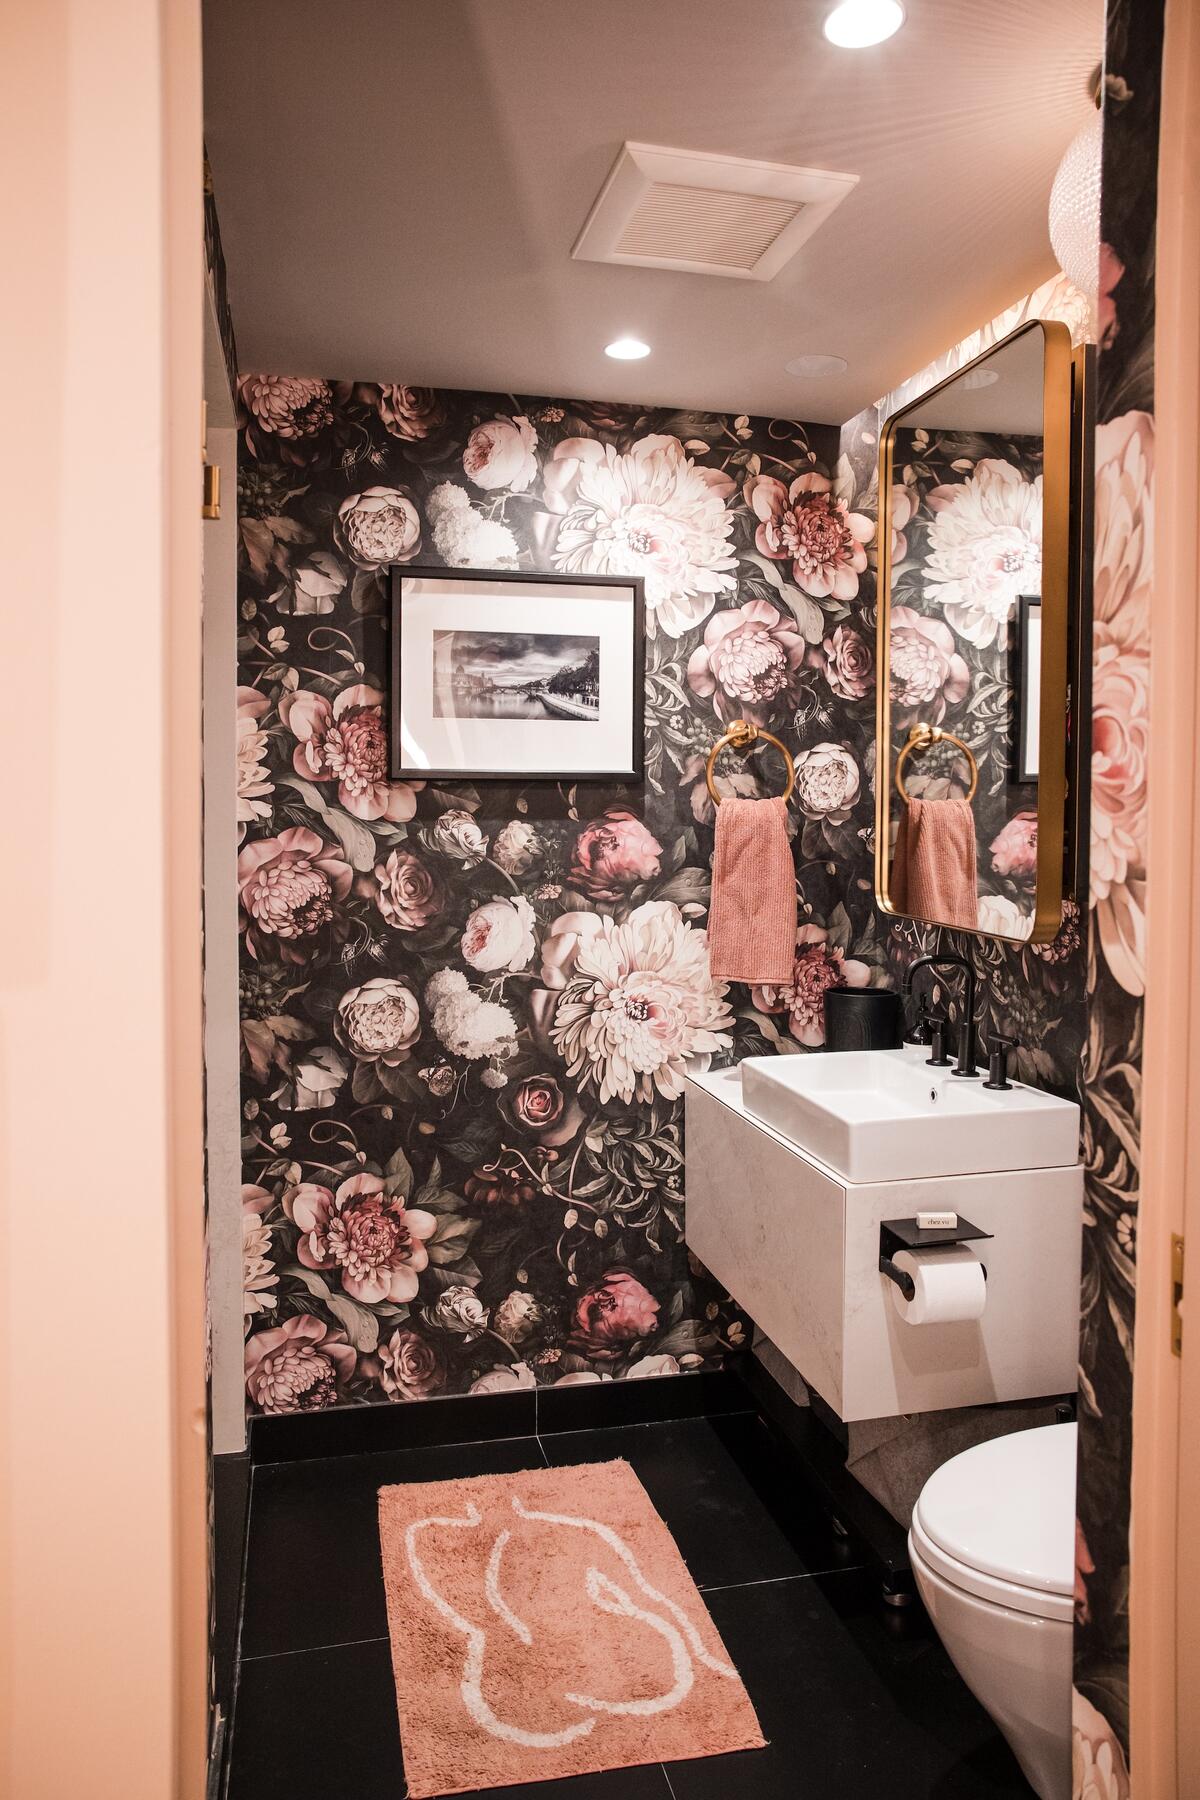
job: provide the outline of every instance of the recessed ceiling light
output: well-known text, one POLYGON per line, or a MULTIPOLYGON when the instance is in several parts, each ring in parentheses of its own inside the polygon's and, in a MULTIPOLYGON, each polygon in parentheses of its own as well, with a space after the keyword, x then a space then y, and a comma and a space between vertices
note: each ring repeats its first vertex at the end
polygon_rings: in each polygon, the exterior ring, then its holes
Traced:
POLYGON ((899 30, 905 19, 905 12, 900 0, 844 0, 825 18, 824 33, 829 42, 844 48, 864 48, 883 42, 899 30))
POLYGON ((637 338, 626 336, 614 340, 605 347, 605 355, 616 360, 638 360, 650 355, 650 346, 637 338))
POLYGON ((795 377, 816 378, 837 375, 845 372, 848 366, 846 359, 836 355, 813 353, 806 353, 795 358, 784 364, 785 372, 795 377))
POLYGON ((962 383, 963 389, 973 390, 988 387, 997 383, 1001 378, 999 371, 988 369, 982 367, 971 371, 962 377, 962 383))

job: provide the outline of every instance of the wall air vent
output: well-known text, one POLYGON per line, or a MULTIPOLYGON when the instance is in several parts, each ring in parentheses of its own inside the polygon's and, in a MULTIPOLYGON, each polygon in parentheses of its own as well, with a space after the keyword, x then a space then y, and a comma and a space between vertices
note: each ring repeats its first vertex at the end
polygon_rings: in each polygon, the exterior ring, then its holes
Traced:
POLYGON ((765 281, 775 276, 858 182, 854 175, 628 143, 621 151, 571 252, 578 259, 765 281))

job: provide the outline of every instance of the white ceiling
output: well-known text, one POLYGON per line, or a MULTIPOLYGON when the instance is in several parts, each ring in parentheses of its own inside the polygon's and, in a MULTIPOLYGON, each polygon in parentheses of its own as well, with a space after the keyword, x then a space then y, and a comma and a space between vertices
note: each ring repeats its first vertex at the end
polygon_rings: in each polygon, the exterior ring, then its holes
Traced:
POLYGON ((843 421, 1053 272, 1045 209, 1059 156, 1088 113, 1087 76, 1101 55, 1103 0, 909 0, 906 27, 876 50, 838 51, 820 33, 828 0, 241 0, 206 0, 206 127, 243 368, 843 421), (774 281, 760 283, 572 261, 569 250, 624 139, 858 173, 860 184, 774 281), (805 351, 845 356, 847 373, 820 381, 789 376, 782 365, 805 351), (620 366, 602 355, 605 342, 628 332, 652 343, 650 359, 620 366))

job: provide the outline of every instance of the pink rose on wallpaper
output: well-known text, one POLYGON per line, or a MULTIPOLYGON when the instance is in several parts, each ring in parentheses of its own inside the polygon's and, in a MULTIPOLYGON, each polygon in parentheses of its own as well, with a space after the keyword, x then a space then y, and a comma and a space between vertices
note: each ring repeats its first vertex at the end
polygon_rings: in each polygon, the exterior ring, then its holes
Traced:
POLYGON ((374 570, 391 563, 411 561, 421 548, 421 521, 413 498, 402 488, 376 486, 348 497, 339 507, 337 517, 337 536, 350 557, 361 569, 374 570))
POLYGON ((478 426, 471 432, 462 457, 463 471, 477 487, 486 490, 507 488, 520 493, 529 488, 537 473, 537 432, 527 417, 519 415, 512 418, 499 417, 478 426))
POLYGON ((381 386, 377 404, 380 418, 389 434, 399 439, 418 441, 428 437, 441 426, 445 418, 445 407, 435 391, 427 388, 388 384, 381 386))
POLYGON ((418 1293, 418 1274, 429 1265, 425 1244, 437 1228, 437 1216, 425 1210, 407 1207, 400 1195, 387 1195, 381 1178, 364 1173, 342 1182, 334 1192, 315 1183, 302 1183, 284 1191, 283 1208, 300 1232, 296 1253, 302 1265, 315 1271, 337 1271, 344 1292, 365 1304, 412 1301, 418 1293))
POLYGON ((1098 312, 1098 343, 1102 350, 1111 345, 1119 331, 1118 309, 1113 294, 1125 272, 1125 265, 1109 244, 1102 242, 1100 248, 1099 265, 1098 312))
POLYGON ((759 1011, 769 1014, 788 1013, 790 1033, 808 1048, 819 1048, 824 1042, 824 995, 831 988, 866 988, 870 982, 870 967, 862 961, 846 958, 842 948, 829 944, 827 929, 807 924, 798 931, 796 958, 791 982, 785 986, 755 986, 752 990, 752 1002, 759 1011))
POLYGON ((863 699, 873 691, 875 680, 875 658, 873 648, 856 628, 839 624, 830 636, 824 639, 821 648, 823 659, 810 653, 810 660, 816 660, 821 667, 832 692, 839 697, 849 700, 863 699))
POLYGON ((256 958, 267 949, 284 961, 303 962, 321 930, 338 926, 340 905, 350 893, 354 873, 339 851, 324 843, 314 831, 296 826, 271 837, 247 844, 238 855, 237 872, 239 895, 246 923, 247 948, 256 958))
POLYGON ((1095 909, 1101 949, 1116 982, 1131 995, 1144 993, 1146 785, 1148 755, 1150 674, 1148 612, 1153 572, 1152 534, 1154 467, 1154 421, 1148 413, 1130 412, 1099 427, 1096 436, 1096 532, 1093 587, 1094 600, 1091 834, 1091 904, 1095 909))
POLYGON ((993 871, 1000 875, 1031 883, 1036 877, 1038 833, 1038 819, 1036 811, 1021 811, 1008 821, 990 845, 993 871))
POLYGON ((379 1380, 388 1398, 394 1401, 413 1401, 427 1398, 445 1385, 447 1370, 440 1352, 432 1342, 406 1327, 399 1327, 386 1341, 381 1341, 377 1354, 380 1369, 379 1380))
POLYGON ((314 783, 337 781, 339 802, 353 815, 366 821, 384 818, 394 823, 410 820, 416 811, 415 788, 406 783, 388 781, 388 739, 382 718, 382 693, 371 686, 358 684, 343 690, 331 704, 322 696, 301 688, 280 700, 280 718, 298 740, 292 763, 298 773, 314 783))
POLYGON ((619 1269, 610 1271, 579 1298, 574 1310, 571 1344, 587 1357, 600 1361, 616 1361, 629 1343, 652 1334, 657 1327, 660 1307, 656 1299, 632 1274, 619 1269))
POLYGON ((566 1093, 557 1077, 547 1074, 540 1074, 527 1077, 506 1093, 501 1100, 502 1111, 520 1128, 549 1148, 559 1147, 575 1137, 584 1121, 582 1109, 574 1097, 566 1093))
POLYGON ((333 421, 332 392, 328 383, 322 380, 256 374, 243 377, 238 382, 239 399, 259 429, 277 437, 294 440, 314 437, 333 421))
POLYGON ((419 1006, 415 996, 404 982, 381 975, 347 991, 338 1003, 335 1030, 339 1040, 361 1061, 395 1067, 407 1059, 421 1032, 419 1006))
POLYGON ((610 808, 602 817, 589 823, 576 840, 568 878, 571 885, 592 900, 614 902, 631 887, 656 876, 660 870, 661 845, 634 814, 621 808, 610 808))
POLYGON ((393 929, 408 931, 420 930, 443 912, 446 901, 445 889, 440 879, 417 854, 405 847, 391 851, 385 862, 376 865, 373 872, 377 885, 376 901, 384 918, 393 929))
POLYGON ((940 724, 948 708, 962 701, 970 689, 970 674, 966 662, 958 652, 953 632, 944 621, 926 617, 907 606, 894 606, 890 613, 891 633, 889 675, 892 704, 897 714, 895 724, 909 724, 918 712, 927 723, 940 724))
POLYGON ((755 541, 760 553, 775 560, 791 562, 794 581, 806 594, 853 600, 868 562, 865 546, 874 535, 874 523, 864 514, 850 512, 844 502, 834 496, 830 479, 810 471, 787 486, 772 476, 751 476, 744 485, 744 497, 759 521, 755 541))
POLYGON ((339 1403, 356 1368, 357 1355, 341 1328, 328 1326, 311 1313, 292 1316, 278 1326, 251 1335, 245 1346, 246 1389, 253 1406, 263 1414, 282 1414, 323 1410, 339 1403))
POLYGON ((739 716, 765 726, 782 707, 794 706, 798 691, 798 674, 805 660, 806 644, 793 618, 766 600, 755 600, 715 613, 706 624, 703 640, 689 659, 686 672, 689 688, 701 698, 712 698, 715 712, 723 722, 739 716))

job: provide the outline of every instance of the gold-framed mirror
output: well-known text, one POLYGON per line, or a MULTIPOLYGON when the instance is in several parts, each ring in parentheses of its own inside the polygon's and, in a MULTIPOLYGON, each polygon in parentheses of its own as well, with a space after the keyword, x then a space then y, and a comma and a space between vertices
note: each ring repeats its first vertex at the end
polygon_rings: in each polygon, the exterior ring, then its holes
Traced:
POLYGON ((1069 683, 1072 610, 1079 584, 1078 521, 1073 509, 1073 419, 1079 410, 1084 365, 1065 324, 1035 319, 887 418, 881 437, 876 811, 876 896, 883 911, 1013 942, 1048 943, 1062 922, 1067 802, 1069 683))

